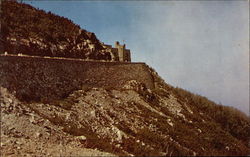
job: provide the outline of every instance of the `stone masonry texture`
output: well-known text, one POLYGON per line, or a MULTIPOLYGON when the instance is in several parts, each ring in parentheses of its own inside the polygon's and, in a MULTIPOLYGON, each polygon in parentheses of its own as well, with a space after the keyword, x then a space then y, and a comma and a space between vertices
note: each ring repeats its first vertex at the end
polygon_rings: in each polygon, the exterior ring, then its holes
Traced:
POLYGON ((74 91, 86 87, 100 87, 121 88, 128 80, 136 80, 145 84, 149 88, 154 88, 153 78, 150 73, 145 63, 110 62, 90 61, 85 61, 77 59, 41 58, 43 57, 14 56, 0 56, 0 86, 7 88, 16 95, 19 99, 29 101, 46 101, 64 98, 74 91))

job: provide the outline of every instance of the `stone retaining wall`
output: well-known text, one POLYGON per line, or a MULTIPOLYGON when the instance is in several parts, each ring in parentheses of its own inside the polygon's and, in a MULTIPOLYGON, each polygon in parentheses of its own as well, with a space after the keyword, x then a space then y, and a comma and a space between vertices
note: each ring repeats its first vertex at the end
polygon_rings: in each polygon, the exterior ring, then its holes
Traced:
POLYGON ((136 63, 114 62, 86 61, 75 59, 49 58, 22 56, 6 56, 2 55, 0 58, 0 86, 4 87, 15 93, 18 98, 22 100, 32 101, 40 101, 54 99, 59 99, 65 97, 75 90, 81 89, 83 86, 98 87, 104 87, 121 88, 128 80, 136 80, 145 84, 149 88, 154 88, 153 78, 148 69, 145 63, 136 63))

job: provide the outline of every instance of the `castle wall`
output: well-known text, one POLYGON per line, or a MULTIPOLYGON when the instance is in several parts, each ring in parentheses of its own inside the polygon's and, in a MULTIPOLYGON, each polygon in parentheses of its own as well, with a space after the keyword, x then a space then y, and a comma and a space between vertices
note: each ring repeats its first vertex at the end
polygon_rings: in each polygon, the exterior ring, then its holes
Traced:
POLYGON ((136 80, 142 82, 149 88, 154 88, 153 79, 145 63, 116 62, 85 61, 76 59, 61 59, 21 56, 0 56, 0 86, 4 87, 15 93, 18 98, 24 100, 35 100, 39 101, 63 98, 75 90, 80 89, 85 86, 94 87, 104 87, 121 88, 128 80, 136 80))
POLYGON ((118 51, 119 61, 122 62, 124 61, 124 50, 122 46, 120 46, 119 48, 118 46, 118 51))
POLYGON ((112 55, 114 56, 112 61, 119 61, 118 50, 117 48, 111 48, 112 55))
POLYGON ((130 50, 126 49, 124 50, 125 58, 124 56, 124 61, 129 61, 130 62, 131 61, 130 50))

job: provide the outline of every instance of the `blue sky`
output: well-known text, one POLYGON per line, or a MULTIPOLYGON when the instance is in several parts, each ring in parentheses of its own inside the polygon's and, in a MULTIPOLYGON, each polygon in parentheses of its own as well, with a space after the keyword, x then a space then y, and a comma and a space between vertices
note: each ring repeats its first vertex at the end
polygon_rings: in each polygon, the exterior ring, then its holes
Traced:
POLYGON ((157 2, 151 1, 54 1, 26 1, 24 2, 43 10, 50 11, 58 15, 66 17, 90 32, 94 32, 101 41, 113 45, 115 41, 125 42, 128 48, 131 49, 133 61, 145 62, 156 70, 159 74, 169 84, 183 88, 195 93, 205 96, 214 101, 224 105, 233 106, 248 114, 249 112, 249 10, 248 1, 159 1, 157 2))

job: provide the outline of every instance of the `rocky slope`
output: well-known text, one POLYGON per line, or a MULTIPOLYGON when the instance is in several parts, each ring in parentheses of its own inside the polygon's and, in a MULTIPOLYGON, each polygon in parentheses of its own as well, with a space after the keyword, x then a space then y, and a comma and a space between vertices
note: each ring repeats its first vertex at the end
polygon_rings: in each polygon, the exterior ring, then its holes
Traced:
POLYGON ((87 149, 83 143, 86 139, 81 136, 73 136, 62 131, 60 126, 55 125, 49 120, 38 115, 35 111, 30 109, 26 104, 19 101, 11 94, 4 88, 0 88, 1 114, 1 152, 1 156, 22 156, 26 155, 39 156, 56 156, 60 155, 67 156, 91 156, 95 155, 100 156, 114 156, 113 154, 107 153, 92 149, 87 149))
POLYGON ((72 22, 72 21, 68 19, 63 17, 57 16, 50 12, 46 13, 45 11, 37 9, 29 5, 22 3, 18 3, 13 1, 3 0, 1 6, 1 41, 0 53, 6 52, 10 54, 23 54, 37 56, 67 57, 72 58, 94 59, 97 60, 110 60, 111 57, 108 51, 104 48, 102 43, 98 40, 94 33, 88 32, 72 22))
MULTIPOLYGON (((236 109, 216 104, 204 97, 196 95, 182 89, 173 87, 164 82, 153 69, 147 67, 151 72, 155 85, 155 89, 147 89, 146 85, 134 80, 130 80, 121 88, 104 87, 96 88, 84 87, 71 93, 63 98, 46 102, 36 101, 18 100, 16 93, 0 86, 1 124, 1 155, 6 156, 42 155, 55 156, 110 156, 115 155, 134 156, 175 156, 179 155, 184 156, 237 156, 249 155, 250 151, 249 141, 250 133, 250 121, 248 117, 236 109)), ((109 60, 110 56, 93 33, 88 32, 75 25, 69 20, 34 8, 25 4, 20 4, 14 1, 1 1, 2 12, 1 17, 1 52, 16 54, 20 53, 30 55, 68 57, 109 60)), ((18 77, 14 78, 18 81, 18 77)))
MULTIPOLYGON (((155 156, 175 156, 180 155, 185 156, 208 155, 217 156, 222 155, 229 156, 249 154, 249 147, 247 143, 249 139, 250 120, 243 114, 233 109, 229 110, 223 109, 225 113, 232 116, 235 121, 232 127, 228 122, 230 118, 225 119, 223 124, 205 110, 201 110, 195 103, 195 99, 191 103, 189 98, 180 96, 178 90, 166 84, 152 71, 155 77, 156 89, 152 90, 146 89, 144 85, 134 80, 128 81, 126 85, 121 89, 103 88, 87 88, 75 91, 66 98, 45 103, 37 102, 28 103, 17 100, 13 93, 9 93, 7 89, 1 88, 1 94, 0 98, 1 104, 1 146, 2 154, 7 155, 27 154, 34 155, 58 155, 62 154, 67 156, 72 155, 102 155, 106 156, 108 152, 115 155, 138 156, 148 155, 155 156), (225 129, 224 124, 230 125, 225 129)), ((220 118, 225 118, 222 114, 220 118)), ((222 107, 215 104, 212 105, 222 107)))

